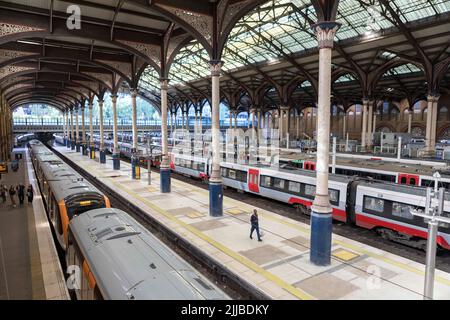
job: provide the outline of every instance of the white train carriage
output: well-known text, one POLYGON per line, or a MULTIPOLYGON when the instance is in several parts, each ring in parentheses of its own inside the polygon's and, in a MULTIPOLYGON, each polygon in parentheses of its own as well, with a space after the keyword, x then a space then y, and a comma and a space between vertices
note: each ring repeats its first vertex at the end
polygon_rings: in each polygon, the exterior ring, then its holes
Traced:
MULTIPOLYGON (((300 208, 304 213, 308 213, 314 199, 316 188, 316 180, 315 173, 307 170, 302 170, 298 169, 292 170, 271 168, 266 166, 253 166, 225 163, 221 163, 221 173, 224 185, 233 188, 290 204, 300 208)), ((346 206, 347 188, 352 179, 344 176, 331 175, 329 182, 329 193, 334 219, 345 222, 347 221, 346 206)))
MULTIPOLYGON (((349 194, 350 220, 358 226, 368 229, 374 229, 384 237, 389 239, 425 250, 428 233, 427 229, 428 225, 423 218, 411 215, 411 210, 416 209, 424 211, 426 193, 425 189, 415 187, 392 184, 360 181, 358 184, 353 186, 349 194)), ((446 224, 442 224, 439 228, 437 242, 442 247, 446 249, 450 249, 450 226, 446 224)), ((450 195, 446 192, 444 204, 444 216, 450 216, 450 195)))
POLYGON ((223 292, 159 240, 128 214, 120 210, 111 208, 92 210, 71 220, 69 230, 69 245, 66 255, 67 266, 77 266, 79 271, 71 276, 72 286, 78 299, 85 300, 207 300, 230 299, 223 292))
POLYGON ((60 145, 65 145, 65 140, 63 135, 59 134, 55 134, 57 133, 53 134, 54 139, 54 143, 55 142, 60 145))
POLYGON ((175 172, 188 176, 204 180, 208 180, 209 176, 211 160, 209 158, 197 157, 189 155, 184 155, 180 154, 168 153, 171 160, 171 169, 175 172))

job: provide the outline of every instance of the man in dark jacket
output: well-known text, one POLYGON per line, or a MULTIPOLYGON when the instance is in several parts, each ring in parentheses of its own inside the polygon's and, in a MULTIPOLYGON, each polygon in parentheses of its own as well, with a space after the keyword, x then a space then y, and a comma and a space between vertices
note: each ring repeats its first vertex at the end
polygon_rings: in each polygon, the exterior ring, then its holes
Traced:
POLYGON ((258 210, 254 209, 254 212, 251 217, 250 222, 251 222, 251 226, 250 239, 254 239, 252 237, 253 231, 254 233, 255 229, 258 237, 258 241, 262 241, 260 236, 259 227, 259 221, 257 211, 258 210))
POLYGON ((19 204, 22 205, 23 205, 24 201, 25 193, 25 187, 21 182, 17 187, 18 196, 19 200, 19 204))

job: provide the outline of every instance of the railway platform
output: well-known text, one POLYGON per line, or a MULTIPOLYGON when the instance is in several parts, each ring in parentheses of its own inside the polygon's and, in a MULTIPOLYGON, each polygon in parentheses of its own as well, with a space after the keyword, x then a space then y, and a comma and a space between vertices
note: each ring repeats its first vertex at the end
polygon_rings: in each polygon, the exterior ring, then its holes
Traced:
MULTIPOLYGON (((262 242, 249 238, 250 225, 249 220, 254 207, 230 198, 224 197, 224 216, 211 218, 208 214, 208 191, 180 181, 172 176, 172 193, 162 195, 159 190, 159 174, 152 172, 152 185, 147 184, 147 170, 141 169, 142 180, 131 180, 131 165, 122 161, 120 171, 113 170, 112 159, 108 157, 106 165, 63 147, 55 147, 58 151, 94 176, 102 183, 118 193, 201 250, 216 263, 224 266, 244 282, 272 299, 423 299, 424 265, 341 236, 333 234, 332 261, 331 266, 321 267, 313 265, 309 262, 309 244, 310 226, 257 207, 260 220, 260 227, 264 234, 262 242)), ((436 269, 434 299, 450 299, 450 274, 436 269)))
POLYGON ((15 198, 18 206, 13 207, 8 194, 6 203, 0 202, 0 300, 46 300, 65 300, 69 298, 54 242, 43 204, 35 178, 31 163, 26 149, 15 149, 14 153, 22 153, 22 159, 18 161, 19 167, 17 171, 9 170, 9 173, 2 175, 0 184, 17 186, 20 181, 26 186, 32 183, 34 191, 34 199, 32 205, 25 203, 20 206, 16 193, 15 198))

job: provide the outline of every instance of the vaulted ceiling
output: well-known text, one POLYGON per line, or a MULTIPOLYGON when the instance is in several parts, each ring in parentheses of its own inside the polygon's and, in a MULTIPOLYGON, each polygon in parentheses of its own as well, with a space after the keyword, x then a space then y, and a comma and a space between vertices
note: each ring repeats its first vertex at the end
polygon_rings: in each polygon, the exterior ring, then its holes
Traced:
MULTIPOLYGON (((312 4, 324 5, 322 0, 223 0, 219 1, 143 0, 8 0, 0 2, 0 87, 11 107, 32 103, 48 103, 63 109, 76 107, 95 97, 106 99, 106 93, 138 89, 140 95, 159 108, 159 79, 170 79, 169 99, 172 108, 203 105, 210 97, 209 61, 221 59, 224 63, 221 84, 222 99, 230 108, 243 110, 252 107, 268 109, 283 105, 301 108, 315 103, 318 71, 317 43, 310 27, 319 20, 312 4)), ((444 0, 414 0, 414 4, 405 0, 340 0, 336 20, 342 24, 336 36, 336 42, 333 54, 333 100, 337 103, 347 106, 365 97, 397 99, 408 97, 411 101, 431 93, 442 93, 450 91, 450 3, 444 0)))

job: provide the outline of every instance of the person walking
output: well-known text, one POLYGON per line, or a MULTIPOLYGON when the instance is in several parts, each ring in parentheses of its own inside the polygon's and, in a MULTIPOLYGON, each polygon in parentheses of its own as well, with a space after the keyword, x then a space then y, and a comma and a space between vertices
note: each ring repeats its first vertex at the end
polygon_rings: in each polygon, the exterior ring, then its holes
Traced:
POLYGON ((9 192, 11 203, 14 208, 16 207, 16 203, 15 198, 16 191, 13 185, 11 185, 9 189, 9 192))
POLYGON ((2 200, 4 204, 7 200, 7 190, 8 192, 7 188, 3 185, 0 185, 0 196, 2 199, 2 200))
POLYGON ((21 183, 19 183, 19 185, 17 187, 18 196, 19 200, 19 204, 22 205, 23 205, 25 196, 25 186, 21 183))
POLYGON ((32 185, 29 185, 27 189, 27 194, 28 202, 30 205, 33 201, 34 193, 32 185))
POLYGON ((252 236, 254 231, 256 230, 257 238, 258 236, 258 241, 262 241, 260 234, 259 227, 259 220, 258 216, 257 211, 255 208, 253 213, 250 219, 251 225, 250 239, 254 239, 253 238, 252 236))

